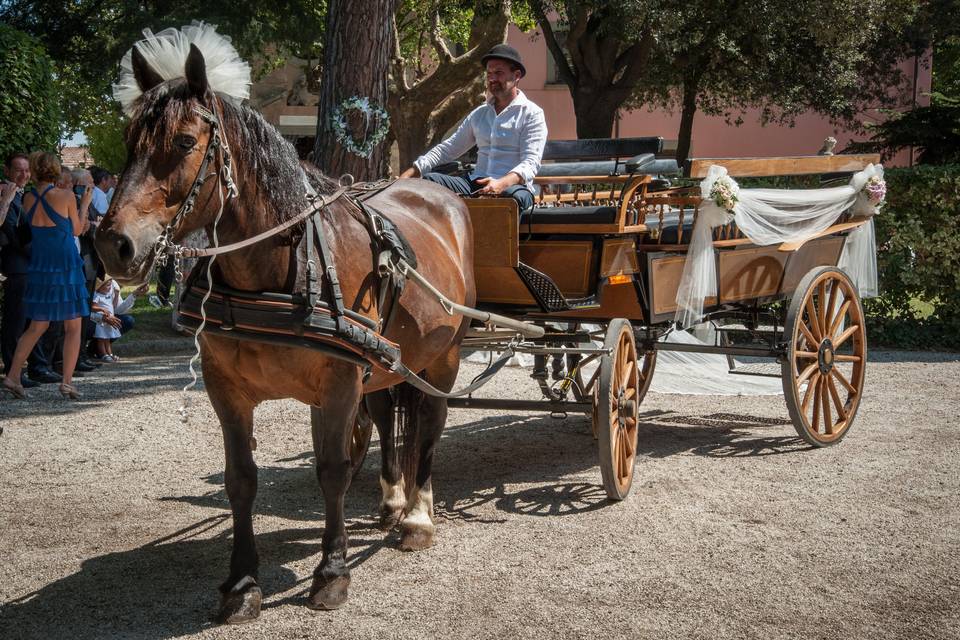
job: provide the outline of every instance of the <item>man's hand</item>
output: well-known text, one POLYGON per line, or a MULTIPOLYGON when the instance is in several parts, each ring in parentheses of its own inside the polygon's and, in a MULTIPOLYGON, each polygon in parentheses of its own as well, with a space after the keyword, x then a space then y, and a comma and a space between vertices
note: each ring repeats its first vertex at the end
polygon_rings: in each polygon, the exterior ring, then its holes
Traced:
POLYGON ((103 321, 108 324, 118 329, 120 329, 122 325, 122 321, 116 316, 108 313, 104 313, 104 317, 103 321))
POLYGON ((481 194, 496 195, 501 193, 508 188, 515 185, 520 184, 520 177, 516 174, 512 172, 501 178, 492 178, 486 177, 477 179, 476 183, 484 186, 477 192, 481 194))
POLYGON ((8 206, 13 199, 17 190, 17 185, 14 183, 9 181, 0 182, 0 202, 8 206))
POLYGON ((133 293, 137 296, 141 296, 145 294, 149 289, 149 283, 144 283, 135 289, 133 293))
POLYGON ((414 166, 407 169, 399 175, 399 179, 415 178, 420 176, 419 170, 414 166))

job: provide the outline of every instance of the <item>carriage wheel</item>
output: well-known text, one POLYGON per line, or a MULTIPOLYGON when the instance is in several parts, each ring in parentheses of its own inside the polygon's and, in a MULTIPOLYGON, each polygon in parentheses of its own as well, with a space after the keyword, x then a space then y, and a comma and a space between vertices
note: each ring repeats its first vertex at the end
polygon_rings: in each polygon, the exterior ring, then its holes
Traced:
POLYGON ((615 500, 623 500, 628 494, 632 483, 638 440, 638 410, 641 394, 635 339, 632 325, 625 319, 615 319, 608 326, 604 347, 611 352, 602 357, 597 385, 597 403, 594 418, 598 431, 601 470, 604 488, 609 498, 615 500))
POLYGON ((792 421, 799 435, 812 446, 821 447, 836 444, 845 436, 852 424, 862 396, 867 354, 866 332, 862 307, 855 286, 846 274, 834 267, 820 267, 809 272, 801 281, 792 299, 785 324, 785 336, 789 341, 786 355, 782 363, 782 379, 785 397, 792 421))
POLYGON ((373 423, 366 409, 365 401, 361 399, 351 434, 350 449, 350 454, 352 467, 351 476, 351 481, 357 476, 367 454, 372 436, 373 423))

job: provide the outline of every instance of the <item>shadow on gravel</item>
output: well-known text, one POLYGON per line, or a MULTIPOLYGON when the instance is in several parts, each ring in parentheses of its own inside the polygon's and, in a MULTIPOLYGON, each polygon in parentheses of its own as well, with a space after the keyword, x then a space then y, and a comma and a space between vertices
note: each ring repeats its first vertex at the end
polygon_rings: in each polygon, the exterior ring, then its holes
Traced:
MULTIPOLYGON (((160 359, 150 359, 143 363, 131 359, 112 364, 106 364, 74 381, 83 397, 79 402, 67 401, 59 395, 56 384, 47 384, 27 390, 28 400, 12 400, 8 394, 0 394, 0 417, 18 418, 35 415, 61 415, 74 413, 78 408, 89 409, 114 404, 117 398, 131 398, 182 389, 191 379, 187 367, 189 356, 173 355, 160 359)), ((197 386, 197 390, 203 391, 202 379, 197 386)))
MULTIPOLYGON (((219 601, 217 586, 226 575, 230 550, 228 529, 230 517, 224 514, 211 517, 135 549, 103 555, 85 560, 78 572, 3 604, 0 610, 0 627, 14 632, 6 638, 31 639, 131 637, 155 639, 174 638, 195 633, 214 625, 212 618, 219 601)), ((297 575, 283 566, 318 553, 320 531, 311 529, 288 529, 258 535, 259 553, 264 560, 259 581, 266 597, 298 587, 297 575)))

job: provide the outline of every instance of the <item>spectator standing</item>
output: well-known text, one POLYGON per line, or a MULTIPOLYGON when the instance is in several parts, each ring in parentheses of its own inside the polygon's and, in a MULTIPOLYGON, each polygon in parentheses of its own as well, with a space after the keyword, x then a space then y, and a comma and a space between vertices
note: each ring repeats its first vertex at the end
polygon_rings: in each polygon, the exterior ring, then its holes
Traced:
POLYGON ((90 171, 94 186, 91 206, 95 211, 98 217, 97 222, 106 214, 109 206, 109 200, 106 193, 110 190, 111 174, 104 169, 97 166, 91 166, 90 171))
MULTIPOLYGON (((89 170, 83 169, 74 169, 71 173, 74 184, 73 188, 81 217, 86 213, 88 223, 86 231, 79 237, 81 258, 83 262, 84 277, 87 290, 91 300, 93 295, 98 272, 102 269, 94 244, 96 228, 95 223, 98 217, 92 206, 88 207, 85 213, 82 209, 82 199, 85 193, 93 190, 93 181, 89 170)), ((95 368, 99 364, 88 356, 96 351, 89 349, 82 348, 88 341, 92 341, 95 328, 95 324, 89 316, 83 319, 82 326, 82 339, 81 352, 77 367, 77 371, 86 371, 95 368)))
MULTIPOLYGON (((30 169, 34 176, 37 186, 35 191, 24 196, 23 207, 31 227, 33 243, 27 274, 27 284, 24 299, 25 312, 31 322, 17 344, 7 376, 2 381, 2 389, 18 398, 26 398, 23 386, 17 383, 25 360, 52 321, 63 321, 65 329, 63 375, 59 390, 64 397, 76 400, 81 396, 71 382, 80 347, 81 318, 90 313, 82 269, 82 262, 73 238, 81 233, 82 226, 73 193, 54 187, 61 174, 60 162, 55 155, 45 152, 35 152, 30 157, 30 169)), ((89 203, 88 196, 84 196, 84 204, 89 203)))
MULTIPOLYGON (((1 189, 0 202, 0 269, 6 276, 2 314, 0 321, 0 353, 8 379, 17 343, 29 323, 24 306, 24 297, 27 286, 27 273, 31 258, 31 230, 29 222, 23 214, 22 204, 24 188, 31 175, 28 155, 17 153, 7 158, 4 167, 6 179, 1 189)), ((29 353, 29 370, 33 375, 33 381, 25 375, 20 376, 19 383, 23 388, 37 387, 41 382, 59 382, 61 378, 52 371, 42 347, 38 345, 29 353)))

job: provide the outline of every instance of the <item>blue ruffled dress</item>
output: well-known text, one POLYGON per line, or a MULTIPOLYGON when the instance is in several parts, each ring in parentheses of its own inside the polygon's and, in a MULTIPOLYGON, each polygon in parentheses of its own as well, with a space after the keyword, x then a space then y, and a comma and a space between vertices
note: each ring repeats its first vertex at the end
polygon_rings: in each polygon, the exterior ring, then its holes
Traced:
POLYGON ((75 242, 70 219, 59 214, 44 198, 52 185, 41 194, 35 193, 37 199, 26 214, 31 226, 32 237, 31 258, 28 269, 24 304, 26 317, 38 321, 61 321, 89 315, 89 294, 86 288, 82 260, 75 242), (55 227, 33 226, 33 217, 38 204, 42 205, 47 216, 55 227))

